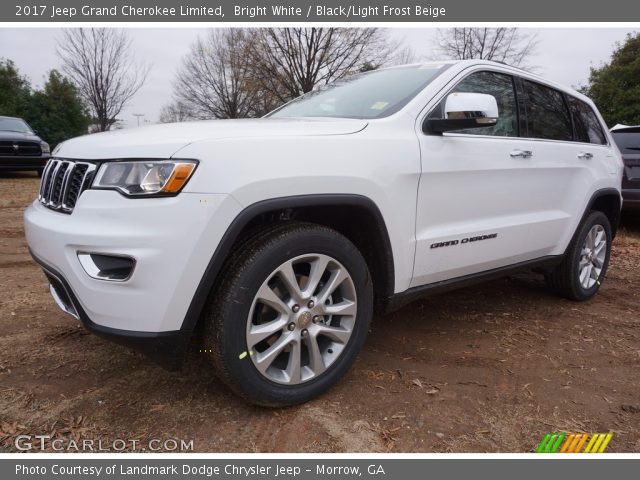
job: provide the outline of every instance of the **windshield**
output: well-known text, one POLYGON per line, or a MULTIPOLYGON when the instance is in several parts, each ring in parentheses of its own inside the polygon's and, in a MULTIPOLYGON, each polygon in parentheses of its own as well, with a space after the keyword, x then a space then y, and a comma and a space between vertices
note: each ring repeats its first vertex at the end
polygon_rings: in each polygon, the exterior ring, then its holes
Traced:
POLYGON ((308 93, 292 101, 269 115, 271 117, 329 117, 370 119, 386 117, 400 110, 440 73, 448 65, 430 65, 426 66, 411 66, 381 70, 350 76, 308 93))
POLYGON ((15 118, 0 118, 0 131, 4 131, 17 132, 27 134, 33 134, 33 132, 29 126, 23 120, 15 118))

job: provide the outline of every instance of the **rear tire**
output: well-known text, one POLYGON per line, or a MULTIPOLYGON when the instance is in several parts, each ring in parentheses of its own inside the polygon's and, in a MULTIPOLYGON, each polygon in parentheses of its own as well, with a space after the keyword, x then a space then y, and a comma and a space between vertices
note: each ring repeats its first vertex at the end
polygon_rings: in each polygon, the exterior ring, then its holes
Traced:
POLYGON ((371 278, 365 261, 358 249, 346 238, 334 230, 314 224, 293 223, 270 229, 241 245, 222 271, 222 281, 209 302, 203 320, 205 324, 202 349, 210 355, 218 376, 235 392, 253 404, 274 407, 289 406, 307 401, 321 394, 337 382, 351 367, 366 338, 373 310, 373 294, 371 278))
POLYGON ((548 286, 555 292, 564 297, 572 300, 583 301, 590 299, 597 293, 603 281, 608 267, 611 249, 612 235, 610 223, 606 215, 598 211, 592 211, 584 220, 580 226, 562 261, 546 278, 548 286))

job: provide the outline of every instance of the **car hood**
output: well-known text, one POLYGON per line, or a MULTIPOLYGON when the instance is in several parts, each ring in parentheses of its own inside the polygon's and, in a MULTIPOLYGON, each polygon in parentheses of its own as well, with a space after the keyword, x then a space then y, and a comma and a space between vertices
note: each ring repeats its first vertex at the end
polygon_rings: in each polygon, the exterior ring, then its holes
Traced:
POLYGON ((266 118, 262 119, 218 120, 164 124, 120 130, 88 135, 69 140, 63 143, 54 152, 55 156, 67 158, 92 160, 130 158, 169 158, 186 145, 197 142, 223 139, 300 136, 343 135, 355 133, 365 128, 367 124, 365 120, 349 119, 287 119, 266 118))
POLYGON ((28 141, 41 142, 40 138, 36 135, 21 133, 22 132, 4 131, 0 131, 0 141, 14 140, 15 141, 28 141))

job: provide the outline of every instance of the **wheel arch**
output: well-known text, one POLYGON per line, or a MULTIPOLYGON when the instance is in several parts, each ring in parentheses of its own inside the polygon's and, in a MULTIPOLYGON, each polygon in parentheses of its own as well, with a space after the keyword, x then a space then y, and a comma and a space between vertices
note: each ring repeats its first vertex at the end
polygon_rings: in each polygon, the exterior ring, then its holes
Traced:
POLYGON ((593 194, 583 215, 581 222, 584 220, 590 211, 599 211, 605 214, 609 220, 611 227, 612 237, 615 238, 620 221, 622 201, 621 196, 619 191, 613 188, 606 188, 597 191, 593 194))
POLYGON ((621 217, 621 210, 622 200, 620 191, 614 188, 604 188, 595 191, 591 196, 587 203, 582 215, 573 232, 563 254, 565 255, 577 237, 580 227, 591 211, 600 211, 606 215, 609 220, 611 227, 612 237, 615 237, 621 217))
POLYGON ((231 251, 242 239, 259 228, 279 222, 302 221, 317 223, 335 229, 349 239, 362 253, 369 268, 373 280, 376 303, 381 305, 385 298, 393 294, 395 283, 395 271, 391 244, 385 221, 378 207, 370 198, 355 194, 313 194, 283 197, 257 202, 243 209, 230 224, 214 252, 198 285, 185 316, 181 330, 190 335, 196 327, 206 302, 231 251))

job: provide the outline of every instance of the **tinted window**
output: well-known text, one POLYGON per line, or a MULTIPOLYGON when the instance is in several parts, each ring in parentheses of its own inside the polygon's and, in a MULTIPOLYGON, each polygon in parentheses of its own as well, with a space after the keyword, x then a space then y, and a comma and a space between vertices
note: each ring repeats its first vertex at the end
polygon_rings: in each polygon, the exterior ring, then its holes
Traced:
POLYGON ((612 134, 619 149, 623 154, 640 154, 640 128, 636 128, 632 129, 619 131, 613 131, 612 134))
MULTIPOLYGON (((460 92, 490 94, 495 97, 498 105, 499 118, 496 125, 488 127, 458 130, 453 133, 460 133, 482 135, 518 137, 518 119, 516 98, 512 76, 493 72, 478 72, 470 75, 463 80, 450 93, 460 92)), ((445 98, 432 114, 439 118, 443 117, 445 98)))
POLYGON ((33 134, 33 132, 27 124, 23 120, 15 118, 7 117, 0 117, 0 131, 19 132, 17 133, 33 134))
POLYGON ((587 143, 600 144, 606 144, 607 140, 596 115, 590 106, 584 102, 573 97, 568 97, 569 104, 574 123, 576 141, 587 143))
POLYGON ((562 94, 558 91, 540 84, 531 82, 524 80, 524 92, 527 99, 527 117, 528 137, 545 139, 570 141, 573 139, 572 126, 570 116, 562 94))
POLYGON ((422 90, 440 73, 446 69, 447 65, 417 66, 394 68, 350 76, 308 93, 292 101, 270 115, 272 117, 333 117, 369 119, 385 117, 398 111, 422 90))

